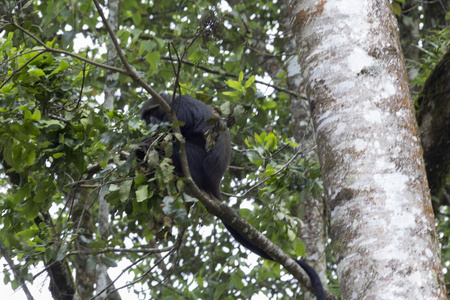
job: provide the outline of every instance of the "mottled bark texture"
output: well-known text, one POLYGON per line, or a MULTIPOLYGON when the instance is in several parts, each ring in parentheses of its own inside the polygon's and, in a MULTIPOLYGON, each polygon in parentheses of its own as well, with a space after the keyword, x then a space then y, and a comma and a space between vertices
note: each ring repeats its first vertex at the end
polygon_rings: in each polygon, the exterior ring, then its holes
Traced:
POLYGON ((365 0, 303 1, 291 1, 291 22, 312 112, 326 196, 331 212, 331 236, 335 252, 342 299, 446 299, 446 294, 429 192, 417 128, 398 36, 398 28, 388 1, 365 0))
MULTIPOLYGON (((303 259, 314 268, 321 279, 324 289, 327 285, 327 273, 325 251, 324 205, 322 197, 315 199, 312 195, 308 195, 302 203, 298 204, 305 213, 299 226, 299 237, 305 245, 306 251, 306 257, 303 259)), ((309 104, 305 98, 295 97, 290 95, 291 124, 291 128, 295 141, 299 143, 301 149, 314 149, 316 145, 313 133, 312 122, 309 110, 309 104)), ((304 95, 304 86, 302 83, 301 68, 298 62, 298 56, 293 54, 286 62, 286 77, 288 89, 294 91, 299 94, 304 95)), ((296 46, 291 29, 288 13, 288 0, 282 1, 280 22, 285 38, 285 53, 295 53, 296 46)), ((315 151, 310 151, 306 154, 311 159, 317 159, 317 155, 315 151)), ((314 293, 306 292, 305 299, 315 299, 314 293)))

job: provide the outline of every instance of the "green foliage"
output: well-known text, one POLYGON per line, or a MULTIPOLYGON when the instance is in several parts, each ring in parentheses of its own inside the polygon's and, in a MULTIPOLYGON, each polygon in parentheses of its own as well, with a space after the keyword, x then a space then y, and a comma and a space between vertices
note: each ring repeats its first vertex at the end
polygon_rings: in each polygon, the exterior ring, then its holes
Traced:
POLYGON ((392 9, 396 16, 400 18, 401 17, 402 5, 404 5, 404 0, 394 0, 396 1, 392 1, 391 4, 392 9))
POLYGON ((438 31, 433 31, 428 35, 424 37, 423 41, 423 46, 418 49, 423 53, 421 61, 415 62, 410 62, 412 66, 413 66, 419 69, 418 75, 413 79, 412 84, 417 86, 422 87, 432 71, 436 65, 440 60, 445 53, 449 50, 450 46, 450 29, 448 28, 438 31))
POLYGON ((293 215, 292 212, 298 210, 298 205, 302 203, 306 196, 311 195, 317 197, 321 194, 323 189, 320 179, 320 167, 318 163, 302 157, 299 153, 294 154, 296 143, 292 143, 287 139, 277 142, 276 134, 263 132, 259 135, 255 133, 253 138, 249 138, 245 141, 249 149, 254 150, 246 152, 249 161, 257 167, 254 174, 249 174, 246 178, 251 186, 264 181, 264 185, 260 186, 255 196, 259 201, 261 205, 254 204, 252 210, 241 209, 240 213, 255 226, 268 234, 276 244, 280 245, 289 254, 295 256, 304 255, 305 248, 303 244, 298 238, 297 230, 301 220, 302 215, 293 215))
MULTIPOLYGON (((278 264, 267 262, 251 265, 246 259, 248 251, 236 251, 236 244, 194 198, 182 192, 185 179, 174 176, 171 158, 174 142, 180 138, 164 128, 146 127, 139 119, 139 105, 149 97, 138 84, 120 71, 107 78, 107 70, 97 64, 106 64, 107 56, 102 46, 109 39, 91 1, 27 1, 21 8, 10 1, 0 9, 1 18, 8 24, 0 37, 0 134, 1 138, 0 243, 16 261, 19 277, 32 281, 30 267, 40 262, 67 261, 72 269, 80 268, 80 257, 92 267, 100 261, 110 268, 124 258, 134 262, 129 271, 136 281, 148 270, 150 275, 141 281, 145 288, 131 287, 141 298, 188 299, 248 299, 259 293, 271 298, 286 299, 298 293, 296 285, 280 278, 286 273, 278 264), (115 248, 162 248, 172 245, 183 227, 188 227, 181 251, 171 252, 164 262, 169 273, 159 270, 158 256, 116 251, 100 251, 115 248), (103 187, 110 207, 110 235, 102 240, 98 231, 98 196, 103 187), (148 152, 146 168, 136 165, 134 152, 145 138, 156 134, 159 146, 148 152), (116 90, 113 110, 105 109, 102 104, 105 85, 116 90), (80 37, 89 37, 93 46, 79 48, 80 37), (205 227, 212 230, 212 236, 201 236, 197 230, 205 227), (8 23, 10 19, 24 28, 28 33, 8 23), (48 52, 30 33, 53 50, 48 52), (85 62, 82 58, 95 61, 97 65, 85 62), (91 251, 82 256, 79 251, 91 251)), ((218 1, 128 1, 120 2, 118 41, 127 60, 146 82, 159 91, 173 91, 175 82, 179 82, 183 92, 211 104, 213 99, 229 122, 234 148, 231 168, 223 182, 222 190, 230 195, 245 194, 253 209, 240 208, 240 214, 294 257, 304 254, 304 246, 297 236, 302 200, 309 194, 318 195, 322 193, 318 163, 296 153, 296 144, 289 140, 289 97, 278 89, 266 97, 255 86, 268 74, 258 58, 268 55, 281 67, 286 58, 282 36, 277 31, 280 10, 277 4, 247 1, 238 5, 231 11, 220 10, 218 1), (273 45, 271 52, 253 47, 261 39, 273 45), (180 75, 173 72, 178 68, 177 54, 184 59, 180 75), (246 11, 254 13, 256 17, 248 17, 246 11)), ((18 280, 5 268, 5 282, 18 289, 18 280)), ((124 69, 119 60, 114 59, 115 68, 124 69)), ((284 85, 282 73, 276 84, 284 85)))

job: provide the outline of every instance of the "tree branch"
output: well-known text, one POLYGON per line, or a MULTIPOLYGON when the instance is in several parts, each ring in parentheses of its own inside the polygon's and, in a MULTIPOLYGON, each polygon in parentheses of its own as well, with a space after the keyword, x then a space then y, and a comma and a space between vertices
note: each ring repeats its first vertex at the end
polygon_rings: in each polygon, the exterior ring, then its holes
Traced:
POLYGON ((57 53, 66 55, 80 60, 96 66, 116 72, 126 75, 129 75, 127 71, 122 69, 107 65, 91 60, 70 52, 63 50, 57 49, 50 47, 49 47, 42 41, 37 37, 18 24, 13 22, 9 22, 9 24, 17 28, 23 32, 28 35, 44 48, 47 52, 57 53))
POLYGON ((3 245, 4 244, 0 244, 0 253, 2 256, 6 261, 9 267, 13 273, 15 278, 16 278, 23 290, 28 300, 34 300, 34 299, 31 293, 23 279, 17 271, 14 264, 6 250, 3 245))
MULTIPOLYGON (((307 275, 302 270, 300 266, 289 256, 280 249, 277 245, 273 243, 266 237, 247 222, 230 207, 224 203, 212 197, 201 190, 194 183, 189 170, 183 139, 180 143, 180 161, 183 173, 187 180, 187 183, 194 196, 198 198, 209 212, 218 217, 224 222, 237 230, 256 244, 283 266, 290 273, 305 286, 313 292, 313 288, 307 275)), ((153 96, 167 114, 168 118, 171 123, 176 123, 177 119, 176 115, 166 102, 162 99, 160 95, 149 86, 132 68, 125 58, 115 35, 112 31, 97 0, 93 0, 95 5, 106 28, 112 39, 118 53, 120 59, 128 73, 128 75, 153 96)), ((181 134, 179 126, 173 128, 175 133, 181 134)))

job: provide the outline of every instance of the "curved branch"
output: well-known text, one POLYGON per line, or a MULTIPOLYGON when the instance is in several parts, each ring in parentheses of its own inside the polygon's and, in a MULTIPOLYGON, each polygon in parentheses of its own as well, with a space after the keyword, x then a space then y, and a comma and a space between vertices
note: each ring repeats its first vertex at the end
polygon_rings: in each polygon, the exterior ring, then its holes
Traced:
MULTIPOLYGON (((222 76, 235 78, 239 78, 239 74, 232 73, 224 71, 216 70, 202 65, 196 64, 191 61, 183 59, 181 61, 183 64, 191 66, 207 72, 213 74, 221 75, 222 76)), ((304 99, 305 97, 291 90, 284 88, 280 86, 264 82, 259 80, 255 80, 255 83, 261 84, 266 86, 271 87, 277 90, 285 93, 299 98, 304 99)), ((173 61, 172 57, 166 56, 161 56, 161 59, 168 61, 173 61)), ((249 79, 249 77, 244 77, 245 81, 249 79)))
POLYGON ((157 92, 153 89, 137 74, 129 63, 128 63, 118 42, 115 34, 112 30, 97 0, 93 0, 97 10, 107 31, 110 36, 115 47, 118 55, 120 59, 126 70, 125 74, 129 76, 136 82, 146 90, 152 97, 156 99, 161 107, 169 114, 167 115, 171 114, 174 116, 173 112, 171 113, 169 105, 165 102, 157 92))
MULTIPOLYGON (((183 140, 179 142, 180 161, 183 173, 187 180, 187 184, 194 196, 198 198, 208 211, 219 218, 224 222, 242 233, 252 241, 258 245, 267 253, 283 266, 290 273, 305 286, 310 290, 314 290, 307 275, 302 271, 300 266, 289 256, 280 249, 277 245, 273 243, 265 236, 251 225, 226 204, 212 197, 200 189, 193 181, 188 165, 186 153, 183 140)), ((166 113, 169 120, 172 124, 177 122, 176 114, 171 110, 169 105, 162 99, 160 95, 149 86, 132 68, 125 58, 115 35, 112 31, 97 0, 93 0, 95 5, 106 28, 111 37, 116 48, 119 56, 127 71, 129 76, 139 84, 156 99, 166 113)), ((179 126, 173 128, 175 133, 181 134, 179 126)), ((327 296, 334 297, 331 293, 327 292, 327 296)))
POLYGON ((18 24, 13 22, 9 22, 9 25, 11 25, 17 28, 29 36, 33 39, 45 49, 45 51, 54 53, 63 54, 80 60, 96 66, 126 75, 129 75, 127 71, 122 69, 107 65, 88 59, 76 54, 72 53, 68 51, 57 49, 50 47, 49 48, 46 44, 33 34, 18 24))

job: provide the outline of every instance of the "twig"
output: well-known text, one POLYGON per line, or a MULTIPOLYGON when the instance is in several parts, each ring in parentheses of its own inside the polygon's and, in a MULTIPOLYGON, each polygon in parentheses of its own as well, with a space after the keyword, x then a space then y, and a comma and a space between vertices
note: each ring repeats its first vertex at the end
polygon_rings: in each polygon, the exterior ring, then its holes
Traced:
POLYGON ((63 54, 80 60, 96 66, 116 72, 126 75, 130 74, 125 70, 111 66, 96 62, 96 61, 91 60, 70 52, 68 51, 57 49, 50 47, 49 48, 46 44, 33 34, 28 31, 18 24, 13 22, 10 22, 9 24, 19 29, 23 32, 28 35, 32 38, 39 44, 48 52, 63 54))
MULTIPOLYGON (((218 217, 224 222, 240 232, 245 232, 247 237, 254 243, 258 245, 272 257, 281 264, 296 278, 309 289, 313 290, 311 283, 306 274, 302 272, 300 266, 290 257, 260 232, 253 227, 226 204, 212 197, 200 189, 193 181, 188 165, 184 139, 179 142, 179 155, 182 171, 187 180, 187 184, 193 195, 198 198, 209 212, 218 217)), ((174 112, 158 93, 151 88, 132 68, 125 58, 115 35, 112 31, 97 0, 93 0, 103 22, 115 46, 120 59, 128 73, 128 75, 153 96, 166 113, 168 119, 172 124, 178 121, 174 112)), ((181 135, 180 126, 174 126, 173 131, 181 135)))
MULTIPOLYGON (((238 78, 239 74, 232 73, 224 71, 222 71, 210 68, 202 65, 196 64, 191 61, 182 59, 182 63, 205 71, 209 73, 214 74, 220 75, 226 77, 238 78)), ((293 91, 280 86, 264 82, 259 80, 255 80, 255 83, 261 84, 266 86, 271 87, 277 90, 285 93, 299 98, 304 99, 305 97, 300 94, 293 91)), ((174 59, 169 56, 161 56, 161 59, 169 61, 173 60, 174 59)), ((248 80, 249 77, 244 77, 245 80, 248 80)))
POLYGON ((0 244, 0 252, 3 258, 5 259, 14 275, 14 276, 19 283, 27 297, 28 300, 34 300, 34 299, 23 279, 17 271, 14 265, 14 263, 11 259, 7 251, 4 247, 3 244, 0 244))
POLYGON ((24 68, 35 59, 42 54, 46 52, 46 50, 42 50, 26 62, 19 68, 18 69, 13 71, 11 75, 6 79, 2 85, 0 85, 0 89, 13 77, 21 70, 24 68))

